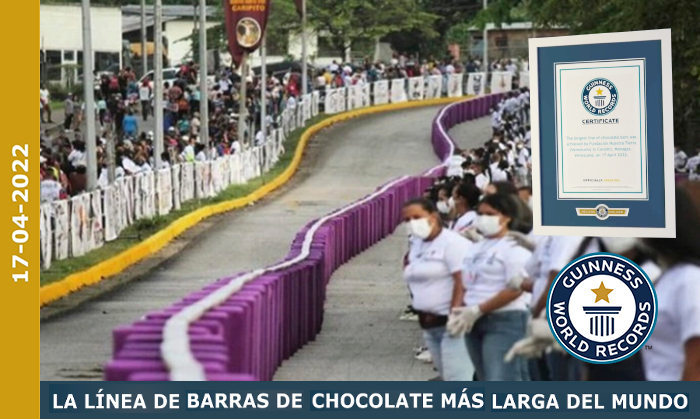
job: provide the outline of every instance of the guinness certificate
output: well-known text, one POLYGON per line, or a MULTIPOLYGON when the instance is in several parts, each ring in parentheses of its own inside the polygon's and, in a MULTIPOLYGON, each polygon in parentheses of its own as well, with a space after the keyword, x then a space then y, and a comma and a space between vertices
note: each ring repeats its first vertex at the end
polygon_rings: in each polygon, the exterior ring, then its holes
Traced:
POLYGON ((675 237, 675 188, 673 150, 673 111, 671 61, 671 30, 660 30, 529 39, 530 69, 532 148, 533 230, 536 235, 565 235, 627 237, 675 237))
POLYGON ((645 82, 645 59, 599 61, 555 64, 555 89, 556 99, 558 199, 579 199, 590 200, 613 199, 619 200, 638 199, 648 199, 645 82))

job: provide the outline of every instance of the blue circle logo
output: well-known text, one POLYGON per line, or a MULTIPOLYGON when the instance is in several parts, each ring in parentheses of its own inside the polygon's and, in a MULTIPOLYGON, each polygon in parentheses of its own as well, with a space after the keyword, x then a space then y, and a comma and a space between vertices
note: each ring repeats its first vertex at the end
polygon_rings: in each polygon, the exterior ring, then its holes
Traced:
POLYGON ((609 80, 602 78, 597 78, 587 82, 582 91, 581 97, 582 103, 587 112, 593 115, 600 116, 606 115, 613 111, 617 105, 619 98, 618 91, 615 85, 609 80))
POLYGON ((547 304, 547 314, 550 327, 557 341, 574 357, 590 363, 606 364, 618 362, 631 356, 641 348, 652 333, 657 318, 657 300, 653 285, 646 274, 638 265, 626 258, 612 253, 592 253, 577 259, 560 271, 550 289, 547 304))

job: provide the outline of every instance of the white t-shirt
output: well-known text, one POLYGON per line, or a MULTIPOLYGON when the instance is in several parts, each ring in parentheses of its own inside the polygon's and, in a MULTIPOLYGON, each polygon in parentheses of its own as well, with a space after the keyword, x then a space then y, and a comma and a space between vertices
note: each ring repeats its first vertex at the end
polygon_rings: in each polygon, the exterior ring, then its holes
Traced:
POLYGON ((531 305, 534 307, 541 295, 545 290, 548 283, 548 273, 547 266, 549 266, 549 262, 552 244, 554 236, 533 236, 536 244, 535 250, 526 263, 524 267, 529 277, 533 282, 531 305))
POLYGON ((508 181, 508 177, 507 172, 497 167, 493 167, 491 168, 492 180, 494 182, 506 182, 508 181))
POLYGON ((76 149, 73 149, 69 154, 67 158, 73 167, 76 167, 87 164, 85 162, 84 153, 76 149))
POLYGON ((475 184, 479 189, 483 191, 490 182, 489 178, 486 174, 481 173, 475 176, 475 184))
POLYGON ((463 173, 462 164, 467 160, 463 156, 459 155, 452 155, 447 161, 447 167, 446 176, 450 177, 455 176, 462 177, 463 173))
POLYGON ((51 179, 47 179, 40 182, 40 203, 49 203, 59 199, 62 186, 59 182, 51 179))
POLYGON ((408 264, 404 269, 404 276, 413 297, 412 306, 417 310, 445 316, 450 312, 454 283, 452 275, 462 269, 463 261, 473 245, 470 241, 451 230, 444 229, 436 238, 429 242, 411 238, 408 259, 408 264))
MULTIPOLYGON (((531 252, 520 246, 510 238, 505 237, 497 239, 486 239, 476 243, 465 260, 463 271, 463 279, 466 290, 464 301, 467 306, 478 305, 490 299, 507 287, 507 281, 518 272, 522 271, 527 261, 531 256, 531 252)), ((523 293, 519 297, 495 311, 497 312, 513 310, 527 310, 527 303, 530 299, 529 293, 523 293)))
POLYGON ((142 85, 139 89, 139 97, 140 101, 146 101, 150 100, 151 96, 151 88, 148 86, 144 86, 142 85))
POLYGON ((477 218, 477 212, 472 210, 467 212, 457 219, 452 226, 451 230, 458 232, 465 230, 470 227, 473 226, 477 218))
POLYGON ((684 345, 690 339, 700 337, 700 267, 689 264, 681 264, 671 268, 656 282, 655 287, 658 303, 658 315, 655 328, 647 343, 653 349, 641 351, 646 378, 650 381, 679 381, 682 377, 685 359, 684 345))
POLYGON ((696 155, 696 156, 689 158, 687 161, 685 168, 689 173, 693 173, 700 164, 700 155, 696 155))
POLYGON ((203 162, 207 161, 207 156, 204 150, 203 150, 196 154, 195 160, 199 162, 203 162))
POLYGON ((680 150, 674 154, 674 158, 675 168, 679 170, 683 169, 684 168, 686 163, 687 157, 686 153, 682 150, 680 150))

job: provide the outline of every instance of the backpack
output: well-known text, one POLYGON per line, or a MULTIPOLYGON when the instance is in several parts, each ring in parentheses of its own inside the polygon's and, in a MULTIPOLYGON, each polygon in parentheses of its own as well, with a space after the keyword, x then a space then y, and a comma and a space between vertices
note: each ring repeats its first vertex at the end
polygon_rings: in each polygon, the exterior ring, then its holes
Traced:
POLYGON ((119 80, 117 76, 111 76, 109 82, 109 88, 114 91, 116 91, 120 90, 119 80))

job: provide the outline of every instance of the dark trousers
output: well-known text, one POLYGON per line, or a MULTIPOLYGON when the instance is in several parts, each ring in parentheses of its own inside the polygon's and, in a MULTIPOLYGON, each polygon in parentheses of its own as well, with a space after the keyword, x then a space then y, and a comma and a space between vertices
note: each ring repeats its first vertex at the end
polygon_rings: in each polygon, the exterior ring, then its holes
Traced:
POLYGON ((64 130, 68 130, 71 129, 73 119, 74 115, 72 114, 67 114, 66 116, 65 114, 64 125, 64 130))

